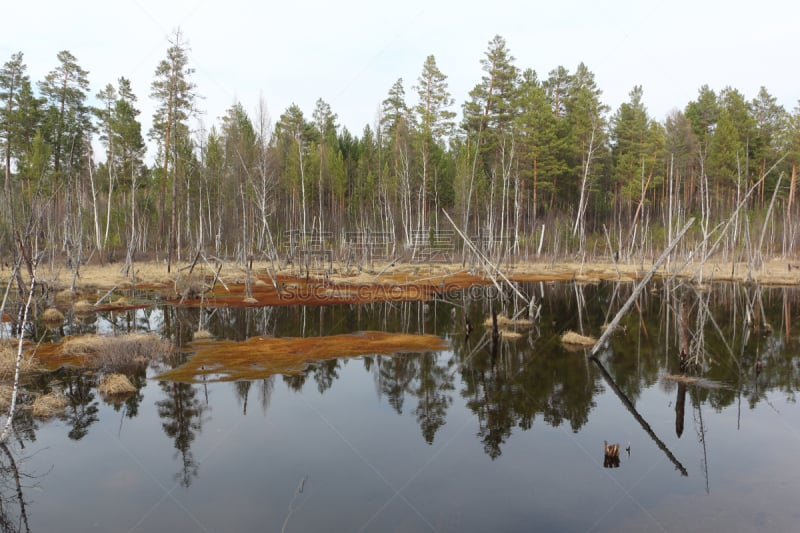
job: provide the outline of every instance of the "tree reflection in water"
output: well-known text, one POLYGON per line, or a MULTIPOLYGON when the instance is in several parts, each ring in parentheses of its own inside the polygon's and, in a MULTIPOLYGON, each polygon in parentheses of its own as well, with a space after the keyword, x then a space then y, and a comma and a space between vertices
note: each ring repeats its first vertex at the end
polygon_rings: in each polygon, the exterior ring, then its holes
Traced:
POLYGON ((0 443, 0 529, 4 532, 15 532, 30 531, 28 523, 27 503, 24 495, 22 477, 30 478, 19 471, 19 462, 14 455, 15 451, 6 443, 0 443))
POLYGON ((163 419, 162 427, 166 436, 174 440, 174 447, 181 463, 181 469, 176 475, 176 479, 182 486, 187 487, 191 486, 192 479, 198 475, 199 464, 194 457, 191 447, 198 433, 202 430, 203 414, 206 408, 197 397, 197 389, 191 384, 181 383, 159 382, 160 386, 165 395, 164 399, 156 402, 159 417, 163 419))

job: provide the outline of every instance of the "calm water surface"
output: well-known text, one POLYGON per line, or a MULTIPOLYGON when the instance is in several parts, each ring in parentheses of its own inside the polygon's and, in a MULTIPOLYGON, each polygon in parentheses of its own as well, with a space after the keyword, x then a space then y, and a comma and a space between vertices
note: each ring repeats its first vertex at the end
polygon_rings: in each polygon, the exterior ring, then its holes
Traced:
MULTIPOLYGON (((302 375, 235 383, 177 384, 152 379, 160 369, 150 369, 137 396, 119 405, 107 404, 95 390, 95 376, 65 372, 41 379, 40 388, 63 386, 72 401, 65 416, 48 421, 19 420, 18 440, 12 447, 22 482, 30 531, 759 531, 796 531, 800 512, 800 410, 797 405, 800 292, 796 289, 764 289, 722 284, 700 294, 688 287, 655 285, 623 321, 625 331, 615 335, 596 362, 559 344, 558 335, 569 328, 599 337, 610 307, 612 316, 632 291, 632 285, 536 284, 522 287, 542 304, 540 325, 493 347, 481 324, 492 306, 501 311, 501 304, 477 290, 454 294, 439 302, 301 308, 219 309, 210 314, 194 309, 166 308, 106 315, 72 326, 73 331, 153 330, 184 347, 202 317, 215 337, 242 340, 255 335, 314 336, 369 330, 437 334, 449 340, 449 352, 368 356, 317 363, 302 375), (696 362, 687 374, 704 378, 688 385, 667 378, 680 373, 678 319, 682 304, 696 362), (620 443, 619 467, 604 468, 604 443, 620 443), (465 317, 476 329, 465 337, 465 317)), ((21 519, 11 472, 4 471, 3 510, 17 526, 21 519)))

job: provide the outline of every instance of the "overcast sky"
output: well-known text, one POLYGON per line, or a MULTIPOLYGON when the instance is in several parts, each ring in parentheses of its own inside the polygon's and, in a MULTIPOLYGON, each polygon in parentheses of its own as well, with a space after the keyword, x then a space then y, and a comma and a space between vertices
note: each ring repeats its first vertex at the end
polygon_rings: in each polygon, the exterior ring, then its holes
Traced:
POLYGON ((479 62, 494 34, 504 37, 517 67, 535 69, 541 78, 561 64, 573 72, 581 60, 594 73, 604 101, 613 111, 626 100, 633 85, 643 85, 645 103, 651 115, 661 121, 672 108, 684 108, 704 83, 716 91, 731 85, 752 100, 762 85, 788 110, 793 110, 800 95, 797 68, 800 57, 796 36, 800 5, 797 1, 682 0, 544 1, 483 0, 386 2, 379 0, 248 2, 241 0, 82 0, 8 3, 3 8, 4 25, 0 35, 0 61, 6 62, 12 53, 22 50, 32 82, 40 81, 56 64, 57 51, 68 49, 89 73, 92 95, 121 75, 132 79, 146 132, 154 106, 148 95, 156 66, 165 56, 170 32, 179 27, 189 42, 191 64, 196 70, 194 80, 202 97, 203 122, 208 128, 238 99, 248 111, 254 111, 262 94, 274 123, 293 101, 310 117, 318 97, 326 100, 339 117, 339 123, 359 136, 366 124, 373 125, 381 101, 397 78, 404 78, 408 104, 416 103, 412 88, 428 55, 435 55, 440 70, 445 74, 460 117, 461 105, 482 74, 479 62))

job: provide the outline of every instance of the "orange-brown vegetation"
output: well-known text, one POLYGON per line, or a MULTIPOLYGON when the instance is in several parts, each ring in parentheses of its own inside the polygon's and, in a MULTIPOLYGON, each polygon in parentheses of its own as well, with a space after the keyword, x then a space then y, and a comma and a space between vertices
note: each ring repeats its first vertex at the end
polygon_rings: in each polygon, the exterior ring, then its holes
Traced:
POLYGON ((230 381, 260 379, 276 374, 292 374, 302 372, 310 362, 341 357, 352 357, 369 354, 393 354, 405 352, 421 352, 440 351, 448 348, 448 343, 438 336, 402 334, 370 331, 323 337, 299 338, 269 338, 255 337, 242 342, 226 341, 206 341, 193 343, 198 351, 179 367, 162 373, 157 379, 186 382, 211 381, 230 381))

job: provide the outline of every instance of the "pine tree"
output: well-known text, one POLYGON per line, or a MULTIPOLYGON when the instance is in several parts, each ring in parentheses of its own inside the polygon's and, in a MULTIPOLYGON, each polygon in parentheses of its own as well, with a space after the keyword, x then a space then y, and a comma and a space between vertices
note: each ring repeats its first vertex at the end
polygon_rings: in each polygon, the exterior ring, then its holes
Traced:
POLYGON ((486 222, 488 234, 496 234, 495 227, 499 221, 500 233, 504 233, 506 202, 510 184, 510 172, 514 165, 514 117, 516 110, 518 83, 518 70, 513 64, 514 58, 510 53, 504 39, 498 35, 492 39, 481 63, 484 74, 481 82, 470 93, 470 98, 463 106, 464 120, 462 126, 475 149, 465 217, 465 227, 470 215, 470 204, 474 189, 481 186, 478 172, 479 168, 489 194, 486 222), (496 206, 500 208, 500 220, 495 219, 496 206), (497 194, 497 186, 502 187, 501 194, 497 194))
POLYGON ((615 195, 619 201, 627 201, 630 208, 630 201, 640 198, 643 180, 650 184, 656 171, 660 174, 663 167, 660 159, 659 149, 663 142, 658 133, 655 123, 649 116, 642 100, 643 92, 641 86, 635 86, 629 94, 630 101, 622 104, 611 120, 613 141, 612 160, 613 181, 615 186, 615 195))
POLYGON ((326 219, 325 210, 325 198, 328 193, 331 197, 329 204, 332 210, 334 206, 333 196, 335 188, 342 195, 344 189, 341 176, 336 174, 335 170, 339 153, 339 142, 337 138, 337 116, 331 109, 330 105, 320 98, 316 103, 312 118, 318 136, 316 144, 318 184, 317 182, 319 229, 324 232, 326 219), (334 183, 334 178, 338 178, 338 183, 334 183))
POLYGON ((575 178, 572 182, 577 185, 577 194, 579 198, 573 235, 580 231, 580 246, 582 251, 585 239, 585 212, 589 203, 589 196, 593 187, 599 180, 606 155, 606 131, 605 114, 609 108, 600 102, 601 90, 597 87, 593 73, 581 62, 571 80, 568 97, 565 103, 566 119, 570 127, 569 136, 573 150, 571 172, 575 178))
POLYGON ((300 204, 299 222, 302 233, 306 234, 308 226, 307 219, 307 204, 306 170, 309 148, 315 135, 314 127, 307 122, 301 109, 296 104, 292 104, 280 117, 275 127, 274 145, 277 152, 277 158, 279 162, 279 175, 284 177, 284 191, 290 195, 289 201, 285 202, 284 220, 290 225, 290 229, 295 229, 298 222, 297 211, 298 199, 300 204))
POLYGON ((754 122, 754 137, 750 142, 750 152, 754 165, 757 170, 751 171, 752 178, 759 181, 772 163, 779 158, 781 133, 787 125, 787 114, 785 109, 777 104, 777 100, 762 85, 757 96, 750 103, 751 116, 754 122))
POLYGON ((530 215, 534 220, 537 216, 540 192, 553 196, 558 176, 563 175, 566 169, 565 161, 561 156, 565 148, 564 137, 560 135, 558 117, 554 114, 552 104, 545 85, 539 81, 534 71, 529 69, 523 73, 519 91, 519 101, 518 130, 520 134, 521 148, 519 152, 520 170, 525 182, 530 184, 530 215))
POLYGON ((57 53, 59 64, 54 70, 47 74, 44 81, 39 84, 40 91, 50 105, 47 110, 46 127, 48 137, 53 147, 53 169, 58 180, 63 165, 64 151, 68 151, 68 161, 71 167, 81 156, 83 143, 88 140, 90 128, 89 109, 85 103, 89 86, 88 73, 78 65, 77 59, 67 50, 57 53))
MULTIPOLYGON (((399 201, 400 218, 406 243, 410 242, 411 238, 410 226, 412 222, 411 180, 409 162, 411 156, 410 151, 410 142, 411 120, 408 108, 405 101, 405 91, 401 77, 390 88, 387 98, 382 101, 380 127, 385 148, 388 153, 389 169, 387 173, 387 188, 391 191, 398 191, 399 201)), ((397 195, 390 203, 397 205, 397 195)))
POLYGON ((159 207, 159 220, 163 227, 164 205, 166 194, 166 184, 171 181, 171 195, 168 255, 168 272, 170 271, 177 245, 177 209, 178 201, 177 194, 179 179, 175 172, 178 168, 177 151, 179 137, 188 133, 186 122, 195 112, 195 84, 188 79, 195 70, 189 67, 188 46, 180 30, 176 30, 169 41, 171 45, 167 52, 167 58, 161 61, 155 70, 155 79, 151 85, 151 97, 157 101, 157 108, 153 118, 153 125, 149 134, 151 139, 159 143, 163 162, 161 169, 162 192, 159 207))
MULTIPOLYGON (((445 137, 450 136, 453 130, 455 113, 449 110, 454 101, 447 89, 447 76, 440 71, 433 55, 429 55, 424 63, 422 72, 415 87, 418 97, 418 102, 414 109, 417 124, 422 168, 422 182, 420 195, 419 220, 418 229, 426 232, 428 223, 427 216, 428 211, 429 181, 430 168, 432 164, 431 155, 438 143, 445 137)), ((434 196, 434 200, 438 206, 438 197, 434 196)))
POLYGON ((25 74, 26 66, 23 62, 23 55, 21 51, 12 55, 10 60, 5 63, 0 71, 0 100, 3 106, 0 112, 0 143, 2 143, 4 154, 4 193, 9 206, 11 198, 11 168, 12 154, 16 141, 16 111, 19 107, 19 95, 21 88, 27 81, 29 85, 29 77, 25 74))

